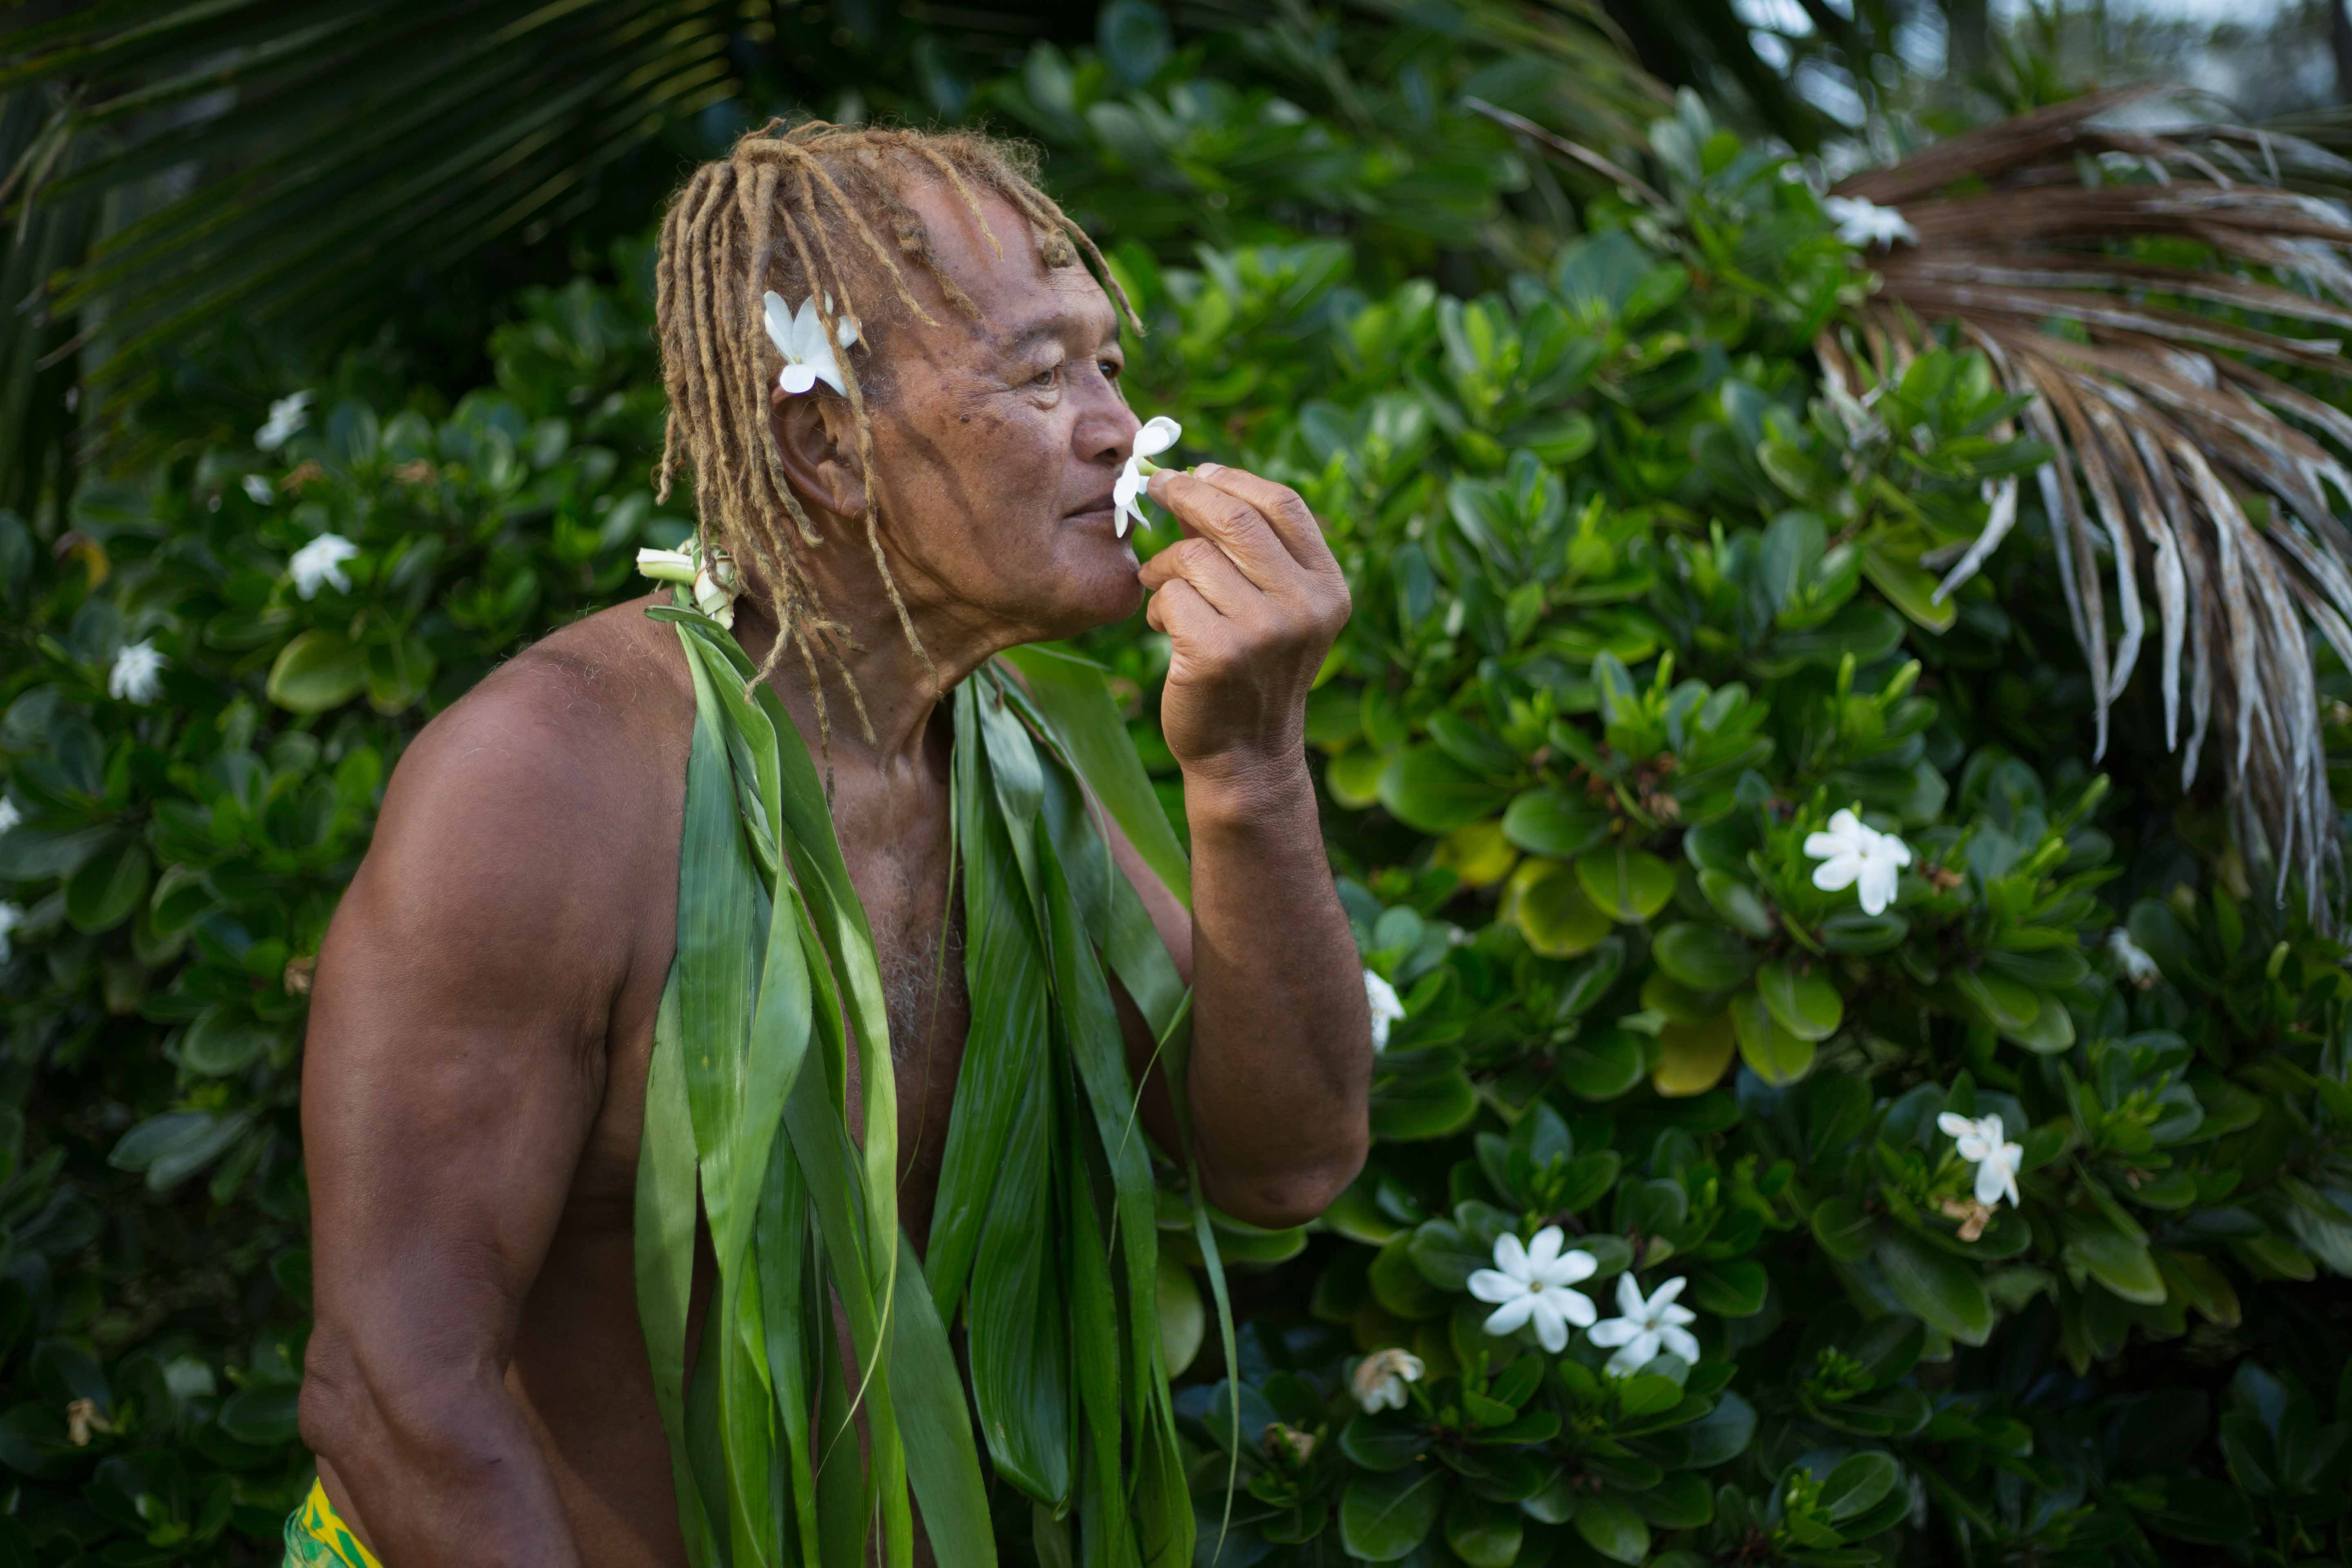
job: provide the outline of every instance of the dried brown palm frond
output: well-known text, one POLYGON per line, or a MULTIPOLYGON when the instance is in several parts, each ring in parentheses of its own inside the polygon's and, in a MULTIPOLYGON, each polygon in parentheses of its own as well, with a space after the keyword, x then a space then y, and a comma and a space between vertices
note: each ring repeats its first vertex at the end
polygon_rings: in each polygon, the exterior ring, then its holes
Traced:
MULTIPOLYGON (((2352 163, 2297 138, 2219 124, 2156 131, 2095 125, 2094 118, 2168 89, 2100 93, 1981 130, 1842 183, 1832 194, 1898 208, 1917 239, 1871 256, 1883 286, 1819 344, 1826 374, 1850 384, 1865 371, 1895 375, 1940 328, 1983 352, 2006 388, 2028 398, 2021 422, 2055 454, 2036 477, 2055 548, 2057 574, 2096 696, 2098 749, 2105 750, 2108 708, 2139 664, 2150 632, 2142 584, 2153 593, 2155 651, 2168 745, 2180 753, 2184 787, 2196 777, 2209 737, 2216 743, 2243 852, 2275 867, 2279 897, 2296 877, 2316 919, 2342 861, 2322 745, 2314 633, 2352 667, 2352 531, 2336 506, 2352 503, 2352 415, 2294 383, 2338 389, 2352 372, 2337 335, 2352 330, 2352 218, 2305 191, 2342 185, 2352 163)), ((2014 479, 1939 590, 1946 594, 1976 571, 2017 516, 2014 479)))

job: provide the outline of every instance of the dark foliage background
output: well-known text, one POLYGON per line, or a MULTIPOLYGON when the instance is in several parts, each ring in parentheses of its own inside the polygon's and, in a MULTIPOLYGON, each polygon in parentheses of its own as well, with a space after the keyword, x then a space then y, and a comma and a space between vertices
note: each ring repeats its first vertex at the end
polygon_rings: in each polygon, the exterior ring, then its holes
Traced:
MULTIPOLYGON (((310 1474, 292 1426, 309 1282, 294 1096, 310 961, 404 741, 523 642, 631 591, 630 552, 685 531, 646 483, 659 433, 643 227, 670 179, 768 106, 984 118, 1044 145, 1051 184, 1103 240, 1148 316, 1134 397, 1185 423, 1186 451, 1273 472, 1312 500, 1348 566, 1358 613, 1310 710, 1333 858, 1368 963, 1406 999, 1376 1085, 1374 1163, 1325 1220, 1297 1233, 1221 1232, 1243 1323, 1230 1363, 1195 1289, 1171 1287, 1169 1321, 1203 1342, 1184 1395, 1207 1550, 1232 1563, 2340 1563, 2352 1461, 2352 1072, 2341 946, 2273 909, 2228 837, 2222 801, 2174 788, 2150 695, 2127 695, 2108 758, 2091 765, 2088 690, 2032 514, 1982 580, 1939 605, 1917 558, 1983 526, 1985 481, 2036 464, 1980 362, 1947 346, 1889 383, 1859 428, 1822 401, 1810 345, 1869 284, 1740 94, 1733 130, 1628 66, 1599 13, 1493 6, 1167 13, 1131 4, 898 28, 850 9, 663 14, 698 84, 671 94, 647 133, 562 144, 573 179, 500 226, 439 207, 304 259, 300 238, 341 197, 294 180, 274 248, 205 264, 224 329, 138 346, 132 321, 190 308, 154 269, 78 274, 109 310, 96 335, 30 378, 15 512, 0 513, 0 899, 16 917, 0 969, 0 1563, 258 1563, 310 1474), (1560 1359, 1486 1333, 1462 1284, 1501 1235, 1554 1222, 1595 1257, 1604 1316, 1618 1275, 1685 1281, 1703 1354, 1612 1379, 1581 1339, 1560 1359), (1853 805, 1915 853, 1892 910, 1813 888, 1804 836, 1853 805), (2024 1148, 2023 1201, 1963 1240, 1968 1172, 1934 1124, 1943 1110, 1997 1115, 2024 1148), (1513 140, 1471 96, 1604 147, 1665 195, 1663 213, 1513 140), (1363 1410, 1352 1374, 1383 1348, 1421 1359, 1402 1409, 1363 1410), (356 552, 305 597, 288 562, 328 532, 356 552), (110 689, 130 644, 165 656, 152 700, 110 689), (313 395, 282 445, 255 437, 297 387, 313 395), (51 437, 112 442, 79 467, 51 437), (2158 966, 2135 979, 2116 932, 2158 966)), ((83 77, 19 76, 83 104, 215 58, 220 37, 133 51, 121 4, 60 17, 56 40, 102 39, 83 77)), ((1179 825, 1181 795, 1151 719, 1165 648, 1135 625, 1097 637, 1179 825)), ((23 247, 139 233, 65 190, 16 236, 23 247)), ((572 66, 555 45, 494 62, 503 102, 528 102, 572 66)), ((225 156, 148 233, 177 234, 251 166, 225 156)), ((64 142, 91 196, 114 144, 64 142)), ((59 303, 43 353, 88 330, 59 303)), ((2352 712, 2330 674, 2332 760, 2352 712)), ((322 4, 336 29, 393 26, 322 4)), ((416 149, 386 121, 373 156, 416 149)), ((299 122, 268 157, 309 157, 299 122)))

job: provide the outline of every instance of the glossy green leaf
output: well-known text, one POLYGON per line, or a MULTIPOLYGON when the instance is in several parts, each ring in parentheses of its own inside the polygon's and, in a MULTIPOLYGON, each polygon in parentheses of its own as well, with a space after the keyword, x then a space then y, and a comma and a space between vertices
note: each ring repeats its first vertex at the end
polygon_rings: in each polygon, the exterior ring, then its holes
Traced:
POLYGON ((1622 844, 1589 852, 1574 862, 1579 881, 1594 906, 1615 921, 1625 923, 1643 922, 1662 910, 1674 892, 1674 873, 1666 863, 1654 855, 1622 844))
POLYGON ((1937 1248, 1901 1229, 1889 1227, 1880 1233, 1874 1255, 1880 1272, 1898 1300, 1922 1321, 1964 1344, 1981 1345, 1988 1340, 1993 1324, 1992 1306, 1977 1265, 1937 1248))
POLYGON ((1381 803, 1399 819, 1426 833, 1445 833, 1496 814, 1508 798, 1510 792, 1466 768, 1438 747, 1425 745, 1408 750, 1391 761, 1379 779, 1378 793, 1381 803))
POLYGON ((1778 1087, 1797 1081, 1811 1069, 1816 1052, 1815 1043, 1790 1032, 1779 1024, 1757 991, 1750 989, 1733 998, 1728 1009, 1742 1061, 1764 1081, 1778 1087))
POLYGON ((1843 996, 1820 967, 1800 967, 1793 963, 1778 960, 1765 963, 1756 973, 1756 990, 1774 1026, 1801 1040, 1817 1042, 1833 1036, 1843 1021, 1843 996))
POLYGON ((1502 818, 1503 832, 1511 842, 1526 852, 1557 860, 1571 860, 1607 839, 1613 818, 1609 812, 1551 789, 1538 788, 1514 796, 1502 818))
POLYGON ((1653 940, 1653 956, 1662 971, 1682 984, 1700 993, 1726 992, 1745 980, 1755 968, 1756 955, 1747 942, 1737 933, 1722 927, 1679 921, 1658 930, 1653 940))
POLYGON ((1651 1544, 1650 1526, 1635 1510, 1613 1494, 1603 1493, 1584 1499, 1578 1507, 1572 1521, 1576 1532, 1595 1551, 1607 1559, 1622 1563, 1639 1564, 1647 1557, 1651 1544))
POLYGON ((1418 1466, 1392 1472, 1359 1474, 1348 1482, 1339 1509, 1340 1542, 1349 1557, 1365 1562, 1394 1562, 1408 1556, 1430 1533, 1436 1523, 1444 1496, 1441 1468, 1418 1466))
POLYGON ((370 678, 366 652, 338 634, 315 629, 304 633, 285 646, 272 664, 266 688, 269 700, 281 707, 303 714, 322 712, 344 704, 361 692, 370 678))

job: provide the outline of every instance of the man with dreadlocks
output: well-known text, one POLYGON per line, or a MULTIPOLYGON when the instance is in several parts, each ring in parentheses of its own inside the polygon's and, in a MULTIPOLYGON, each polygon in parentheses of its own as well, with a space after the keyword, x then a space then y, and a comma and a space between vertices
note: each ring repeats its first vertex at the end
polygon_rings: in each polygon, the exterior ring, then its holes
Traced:
MULTIPOLYGON (((1114 494, 1139 429, 1119 390, 1122 296, 1088 240, 1034 185, 1017 153, 981 137, 810 124, 754 133, 686 184, 661 233, 657 311, 671 420, 660 479, 689 479, 700 524, 684 591, 605 610, 523 652, 422 732, 393 777, 375 838, 328 936, 316 979, 302 1104, 314 1220, 316 1321, 299 1413, 320 1482, 287 1532, 294 1560, 422 1564, 665 1564, 713 1561, 839 1561, 829 1500, 840 1447, 814 1438, 815 1490, 742 1479, 718 1431, 696 1450, 705 1366, 741 1355, 725 1269, 821 1234, 822 1203, 781 1233, 721 1226, 728 1192, 706 1153, 666 1342, 648 1235, 656 1130, 706 1062, 663 1068, 696 1026, 681 932, 709 913, 680 846, 710 780, 762 735, 819 772, 856 916, 869 931, 878 1010, 821 988, 813 1040, 848 1017, 849 1043, 846 1125, 896 1091, 895 1173, 865 1195, 929 1260, 872 1277, 902 1337, 935 1312, 959 1338, 927 1366, 950 1385, 961 1352, 982 1400, 992 1245, 1036 1215, 997 1204, 963 1311, 941 1257, 964 1099, 1025 1086, 960 1071, 1000 1002, 948 954, 979 953, 994 905, 959 900, 987 858, 957 781, 982 777, 1045 822, 1062 785, 1044 700, 994 656, 1124 618, 1142 601, 1171 647, 1160 721, 1186 786, 1189 910, 1086 790, 1067 795, 1121 872, 1109 882, 1034 831, 1039 921, 1081 882, 1127 923, 1191 1000, 1181 1106, 1139 1002, 1137 946, 1092 971, 1055 946, 1052 1040, 1078 1040, 1085 975, 1113 971, 1110 1061, 1045 1073, 1069 1095, 1082 1072, 1129 1072, 1160 1160, 1229 1217, 1279 1227, 1318 1214, 1362 1165, 1371 1055, 1364 978, 1324 858, 1302 743, 1306 692, 1348 613, 1347 589, 1313 516, 1291 490, 1234 468, 1158 471, 1148 487, 1185 533, 1139 570, 1114 494)), ((875 1458, 846 1552, 908 1562, 908 1477, 915 1492, 914 1556, 993 1561, 926 1524, 971 1494, 924 1479, 971 1445, 971 1422, 889 1468, 885 1370, 908 1402, 907 1364, 855 1350, 856 1310, 818 1286, 844 1322, 808 1360, 826 1389, 777 1394, 759 1431, 806 1435, 818 1405, 875 1458)), ((1071 1505, 1090 1548, 1148 1563, 1190 1550, 1126 1521, 1088 1514, 1084 1496, 1139 1497, 1180 1470, 1141 1426, 1065 1465, 1074 1480, 1022 1472, 1023 1432, 983 1431, 998 1479, 1038 1498, 1039 1550, 1071 1505)), ((825 896, 804 831, 757 894, 761 921, 825 896)), ((1094 1203, 1083 1180, 1055 1187, 1047 1253, 1094 1203)), ((1084 1268, 1041 1290, 1045 1317, 1087 1310, 1084 1268)), ((861 959, 808 940, 808 973, 856 975, 861 959)), ((735 856, 772 825, 749 805, 722 837, 735 856)), ((1105 1194, 1129 1150, 1108 1138, 1087 1155, 1105 1194)), ((797 1121, 767 1180, 813 1155, 797 1121)), ((861 1148, 890 1148, 888 1117, 864 1121, 861 1148)), ((1032 1152, 1016 1136, 988 1158, 1011 1173, 1032 1152)), ((1133 1405, 1165 1415, 1165 1373, 1133 1405)), ((1161 1364, 1147 1323, 1131 1365, 1161 1364)), ((770 1334, 790 1297, 767 1282, 770 1334)), ((792 1357, 758 1364, 784 1391, 792 1357)), ((803 1463, 775 1437, 774 1476, 803 1463)))

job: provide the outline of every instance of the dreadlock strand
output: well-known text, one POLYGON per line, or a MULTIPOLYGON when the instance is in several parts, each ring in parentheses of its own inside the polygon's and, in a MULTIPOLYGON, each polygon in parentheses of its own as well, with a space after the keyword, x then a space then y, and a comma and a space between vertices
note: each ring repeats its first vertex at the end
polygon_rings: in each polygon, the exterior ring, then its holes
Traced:
MULTIPOLYGON (((821 162, 804 147, 795 146, 804 175, 812 178, 830 195, 856 234, 893 282, 899 299, 916 317, 929 326, 939 324, 906 288, 904 278, 877 237, 821 162)), ((814 199, 809 202, 811 218, 817 215, 814 199)), ((825 237, 821 225, 817 227, 821 240, 825 237)))
POLYGON ((955 164, 931 145, 919 142, 913 147, 915 154, 944 176, 971 215, 996 256, 1002 260, 1004 254, 1003 247, 989 223, 984 210, 976 195, 955 164))
MULTIPOLYGON (((872 422, 864 399, 862 384, 852 358, 845 353, 839 359, 844 391, 850 405, 858 448, 858 471, 865 491, 866 532, 873 560, 908 643, 936 680, 937 666, 923 645, 879 540, 879 526, 882 509, 878 481, 873 463, 872 422)), ((815 236, 830 267, 839 269, 821 226, 815 236)), ((851 681, 851 695, 864 729, 866 724, 863 700, 851 681)), ((814 192, 804 171, 803 193, 814 211, 814 192)), ((829 319, 824 325, 829 337, 833 331, 829 319)), ((900 294, 906 294, 903 279, 898 284, 900 294)))
POLYGON ((890 216, 901 249, 915 258, 954 309, 975 323, 982 319, 981 310, 969 295, 940 264, 921 219, 887 186, 877 189, 878 197, 890 216))

